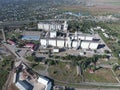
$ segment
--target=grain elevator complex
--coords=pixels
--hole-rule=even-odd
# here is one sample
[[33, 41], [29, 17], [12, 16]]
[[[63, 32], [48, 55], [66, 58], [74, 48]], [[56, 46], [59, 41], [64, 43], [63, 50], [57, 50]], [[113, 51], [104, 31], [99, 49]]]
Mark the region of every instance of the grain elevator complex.
[[[41, 47], [44, 47], [42, 48], [47, 49], [49, 47], [53, 47], [53, 49], [57, 48], [58, 49], [65, 48], [67, 50], [73, 49], [74, 50], [81, 50], [83, 51], [88, 50], [92, 50], [92, 51], [100, 49], [101, 45], [105, 44], [101, 42], [100, 37], [98, 37], [94, 34], [85, 34], [79, 31], [77, 31], [74, 33], [69, 32], [68, 27], [67, 21], [66, 20], [63, 24], [53, 23], [44, 23], [42, 22], [38, 23], [38, 29], [41, 30], [42, 30], [42, 34], [40, 36], [40, 43]], [[59, 50], [55, 51], [57, 50], [52, 50], [55, 52], [59, 52]]]

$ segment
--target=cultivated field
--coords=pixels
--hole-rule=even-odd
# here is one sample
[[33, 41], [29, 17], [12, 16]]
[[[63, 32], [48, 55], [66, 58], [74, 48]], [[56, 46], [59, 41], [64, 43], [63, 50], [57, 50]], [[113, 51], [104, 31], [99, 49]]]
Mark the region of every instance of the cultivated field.
[[90, 7], [79, 5], [73, 5], [69, 6], [59, 7], [59, 9], [67, 11], [81, 12], [81, 11], [85, 12], [89, 12], [93, 15], [103, 15], [108, 14], [119, 13], [120, 15], [120, 1], [118, 0], [91, 0], [91, 4], [94, 5]]

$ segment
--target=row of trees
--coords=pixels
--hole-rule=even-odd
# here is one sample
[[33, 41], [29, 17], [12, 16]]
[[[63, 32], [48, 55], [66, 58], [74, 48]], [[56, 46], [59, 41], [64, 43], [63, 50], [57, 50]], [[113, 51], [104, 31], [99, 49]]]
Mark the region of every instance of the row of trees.
[[76, 21], [71, 21], [73, 22], [68, 22], [69, 26], [68, 29], [72, 31], [73, 32], [77, 31], [76, 30], [80, 31], [84, 33], [88, 33], [89, 32], [91, 27], [96, 27], [97, 25], [98, 24], [94, 21], [80, 21], [82, 22], [78, 21], [80, 22]]
[[97, 62], [99, 58], [107, 58], [107, 56], [105, 55], [95, 55], [92, 57], [88, 57], [76, 56], [68, 55], [63, 57], [57, 56], [53, 56], [53, 58], [58, 59], [67, 60], [71, 61], [71, 64], [75, 66], [80, 65], [78, 66], [82, 66], [80, 67], [84, 70], [90, 67], [91, 63], [92, 63], [93, 66], [96, 66], [96, 62]]

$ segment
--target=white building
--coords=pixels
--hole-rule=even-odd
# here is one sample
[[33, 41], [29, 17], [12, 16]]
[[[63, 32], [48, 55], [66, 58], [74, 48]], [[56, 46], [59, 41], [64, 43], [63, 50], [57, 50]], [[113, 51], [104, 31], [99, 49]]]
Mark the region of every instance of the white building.
[[50, 34], [50, 38], [54, 38], [57, 37], [57, 32], [55, 31], [51, 31]]
[[60, 47], [61, 48], [66, 46], [66, 40], [60, 39], [58, 39], [57, 42], [57, 47]]
[[40, 42], [41, 46], [48, 46], [48, 45], [56, 47], [61, 47], [59, 48], [65, 47], [67, 42], [65, 41], [67, 40], [61, 39], [49, 38], [50, 39], [42, 38], [44, 39], [40, 39]]
[[72, 42], [72, 47], [75, 48], [78, 46], [78, 40], [77, 42], [76, 40]]
[[53, 51], [53, 53], [57, 53], [60, 52], [59, 48], [54, 48]]
[[102, 34], [107, 38], [109, 38], [109, 35], [105, 33]]
[[99, 43], [97, 42], [91, 42], [89, 46], [90, 49], [95, 50], [98, 48]]
[[54, 24], [50, 23], [44, 23], [40, 22], [39, 24], [38, 22], [38, 29], [47, 30], [61, 30], [62, 28], [60, 24], [58, 24], [52, 23]]
[[68, 25], [66, 20], [63, 25], [63, 30], [66, 31], [68, 30]]
[[38, 80], [38, 82], [44, 85], [45, 85], [45, 90], [51, 90], [52, 84], [50, 81], [51, 80], [47, 80], [49, 79], [43, 77], [39, 77]]
[[45, 39], [40, 39], [40, 44], [43, 46], [47, 46], [47, 39], [43, 38]]
[[64, 48], [62, 47], [74, 48], [78, 48], [79, 47], [83, 49], [90, 49], [94, 50], [97, 49], [97, 48], [99, 44], [99, 42], [95, 42], [86, 40], [80, 41], [82, 40], [71, 40], [70, 38], [66, 39], [57, 39], [53, 38], [45, 39], [46, 38], [40, 40], [41, 46], [48, 46], [49, 45], [55, 47]]
[[66, 21], [62, 24], [52, 23], [41, 23], [43, 22], [38, 23], [38, 29], [47, 30], [47, 31], [52, 30], [65, 30], [65, 32], [68, 28], [68, 25]]
[[78, 33], [77, 35], [75, 32], [75, 35], [72, 35], [72, 39], [76, 39], [85, 40], [91, 41], [95, 38], [94, 37], [93, 35], [81, 34]]
[[94, 37], [92, 36], [87, 35], [89, 36], [87, 36], [86, 34], [85, 40], [92, 41]]
[[81, 44], [81, 48], [84, 49], [89, 49], [90, 42], [86, 41], [82, 41]]
[[57, 39], [49, 39], [48, 42], [49, 45], [52, 46], [56, 47], [57, 45]]
[[81, 35], [77, 37], [81, 40], [85, 40], [85, 36], [81, 36]]
[[79, 48], [86, 49], [90, 49], [94, 50], [97, 49], [97, 48], [99, 44], [99, 42], [95, 42], [93, 41], [94, 37], [94, 35], [90, 35], [86, 34], [74, 33], [76, 34], [71, 33], [64, 38], [56, 35], [58, 33], [55, 31], [51, 32], [50, 33], [50, 38], [41, 38], [40, 41], [41, 46], [48, 46], [49, 45], [54, 47], [65, 48], [63, 47], [72, 48], [77, 48], [75, 49]]
[[96, 50], [98, 48], [99, 42], [94, 42], [86, 41], [82, 41], [80, 47], [83, 49], [89, 49]]

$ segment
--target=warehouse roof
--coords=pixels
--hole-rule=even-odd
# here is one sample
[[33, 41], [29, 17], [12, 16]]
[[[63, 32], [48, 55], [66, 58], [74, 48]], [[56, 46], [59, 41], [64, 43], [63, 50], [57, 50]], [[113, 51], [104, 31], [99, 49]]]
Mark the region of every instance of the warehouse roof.
[[15, 85], [21, 90], [32, 90], [33, 88], [33, 86], [25, 80], [21, 81], [19, 80]]
[[35, 40], [36, 41], [40, 39], [40, 36], [27, 35], [24, 35], [22, 38], [22, 40]]

